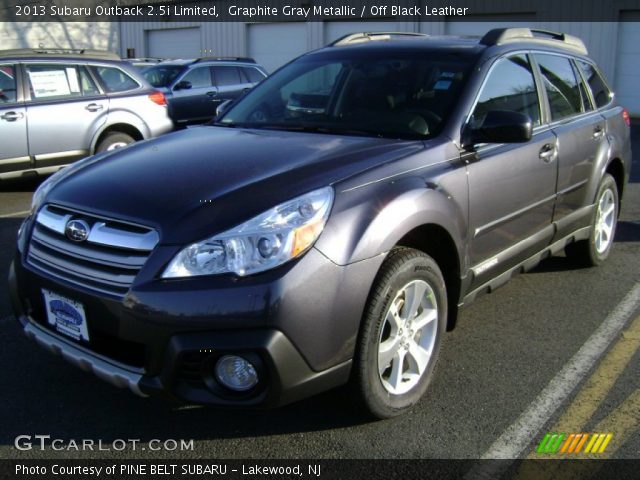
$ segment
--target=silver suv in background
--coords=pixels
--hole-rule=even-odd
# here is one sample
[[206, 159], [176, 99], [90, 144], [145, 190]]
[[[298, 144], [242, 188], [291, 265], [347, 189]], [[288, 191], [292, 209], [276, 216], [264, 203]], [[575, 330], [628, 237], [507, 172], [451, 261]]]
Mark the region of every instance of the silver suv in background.
[[168, 115], [165, 96], [148, 84], [129, 63], [121, 61], [114, 53], [90, 50], [41, 49], [0, 50], [0, 146], [0, 180], [36, 173], [50, 173], [76, 160], [98, 152], [121, 147], [138, 140], [152, 138], [172, 130], [173, 124]]

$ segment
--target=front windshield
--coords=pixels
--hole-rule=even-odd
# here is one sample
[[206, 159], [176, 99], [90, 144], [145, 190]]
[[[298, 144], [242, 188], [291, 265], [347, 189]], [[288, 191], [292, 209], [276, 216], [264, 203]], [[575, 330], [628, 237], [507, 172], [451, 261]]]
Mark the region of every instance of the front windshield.
[[411, 54], [381, 54], [355, 58], [340, 58], [336, 55], [312, 55], [303, 57], [278, 71], [249, 93], [218, 121], [218, 125], [257, 128], [296, 130], [400, 138], [429, 138], [439, 133], [448, 117], [465, 81], [472, 62], [469, 57], [448, 53], [411, 52]]
[[179, 65], [157, 65], [144, 70], [142, 73], [146, 80], [154, 87], [168, 87], [179, 74], [183, 71], [184, 67]]

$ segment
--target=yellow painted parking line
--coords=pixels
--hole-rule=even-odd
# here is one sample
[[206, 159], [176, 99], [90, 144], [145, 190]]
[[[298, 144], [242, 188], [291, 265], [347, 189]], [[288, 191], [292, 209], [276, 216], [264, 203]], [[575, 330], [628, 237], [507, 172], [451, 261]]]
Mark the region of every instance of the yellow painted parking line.
[[[640, 389], [637, 389], [631, 394], [594, 428], [594, 431], [612, 432], [612, 435], [608, 435], [604, 438], [592, 448], [592, 454], [584, 458], [597, 459], [609, 458], [634, 434], [638, 431], [640, 424]], [[610, 441], [612, 441], [612, 448], [606, 448]], [[604, 453], [596, 453], [597, 450]]]
[[[600, 406], [637, 351], [640, 350], [640, 316], [635, 318], [605, 356], [580, 391], [549, 432], [580, 432], [597, 411]], [[614, 440], [613, 450], [606, 452], [607, 456], [611, 455], [624, 442], [622, 429], [626, 428], [626, 421], [633, 420], [633, 411], [623, 405], [628, 401], [634, 402], [632, 395], [612, 413], [607, 418], [611, 417], [621, 424], [617, 425], [613, 423], [602, 423], [591, 431], [596, 432], [612, 432]], [[601, 435], [592, 435], [582, 452], [595, 454], [589, 458], [603, 458], [597, 451], [604, 452], [611, 440], [606, 434]], [[567, 442], [560, 451], [561, 454], [579, 452], [588, 435], [583, 438], [578, 447], [577, 438], [572, 439], [571, 445]], [[558, 454], [549, 454], [543, 455], [534, 451], [526, 458], [535, 459], [549, 458], [558, 459]], [[631, 415], [628, 419], [616, 412], [627, 412]], [[635, 425], [640, 424], [640, 419], [636, 418]]]
[[[623, 332], [621, 337], [614, 345], [591, 376], [585, 385], [550, 431], [563, 432], [582, 431], [583, 427], [594, 414], [608, 393], [614, 387], [615, 383], [640, 347], [640, 316], [633, 320], [629, 328]], [[597, 429], [593, 431], [602, 431]]]

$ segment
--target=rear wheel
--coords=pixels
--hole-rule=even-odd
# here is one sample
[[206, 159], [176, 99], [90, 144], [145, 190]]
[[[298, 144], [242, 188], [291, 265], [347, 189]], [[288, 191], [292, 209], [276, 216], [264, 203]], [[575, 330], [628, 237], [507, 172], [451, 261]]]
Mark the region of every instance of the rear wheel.
[[596, 203], [592, 218], [590, 236], [587, 240], [579, 241], [569, 245], [565, 249], [567, 256], [579, 264], [587, 266], [597, 266], [604, 262], [609, 255], [613, 242], [616, 227], [619, 208], [619, 200], [617, 186], [611, 175], [605, 174], [601, 182], [596, 199]]
[[135, 142], [134, 138], [127, 134], [122, 132], [110, 132], [101, 141], [96, 149], [96, 152], [101, 152], [108, 151], [123, 147]]
[[418, 402], [427, 389], [433, 375], [446, 325], [447, 311], [447, 298], [445, 282], [438, 266], [432, 258], [419, 251], [406, 248], [393, 249], [385, 261], [377, 278], [367, 307], [357, 353], [353, 381], [361, 401], [369, 412], [377, 418], [388, 418], [401, 414]]

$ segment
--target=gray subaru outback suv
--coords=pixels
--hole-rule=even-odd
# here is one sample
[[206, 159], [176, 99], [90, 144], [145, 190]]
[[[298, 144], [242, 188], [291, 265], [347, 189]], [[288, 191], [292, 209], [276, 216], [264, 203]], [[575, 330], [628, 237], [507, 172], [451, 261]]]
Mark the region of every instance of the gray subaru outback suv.
[[154, 90], [128, 63], [120, 61], [116, 55], [104, 51], [55, 49], [22, 49], [0, 51], [0, 162], [0, 179], [18, 177], [34, 173], [50, 173], [78, 159], [95, 153], [120, 147], [135, 141], [154, 137], [172, 130], [173, 124], [168, 115], [166, 101], [162, 93]]
[[88, 159], [53, 176], [35, 193], [31, 213], [21, 228], [9, 282], [14, 308], [27, 336], [81, 368], [140, 395], [164, 395], [188, 402], [233, 407], [257, 407], [284, 404], [350, 381], [355, 397], [376, 417], [391, 417], [414, 405], [429, 388], [445, 331], [454, 327], [458, 308], [505, 283], [513, 274], [530, 269], [548, 256], [562, 250], [587, 265], [601, 264], [611, 252], [618, 213], [631, 165], [628, 113], [619, 105], [580, 40], [566, 35], [520, 29], [494, 30], [479, 39], [390, 34], [356, 34], [292, 61], [259, 84], [207, 126], [192, 128]]

